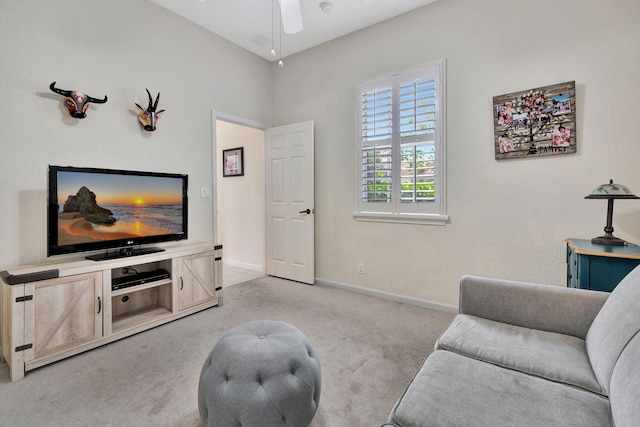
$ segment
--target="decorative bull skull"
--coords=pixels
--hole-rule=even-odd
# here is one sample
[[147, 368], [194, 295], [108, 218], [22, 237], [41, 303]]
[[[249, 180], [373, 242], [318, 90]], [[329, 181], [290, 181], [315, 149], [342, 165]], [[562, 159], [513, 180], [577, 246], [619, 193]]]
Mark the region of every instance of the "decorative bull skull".
[[146, 131], [156, 131], [156, 126], [157, 120], [159, 117], [165, 110], [156, 111], [159, 100], [160, 93], [158, 93], [154, 104], [152, 97], [148, 89], [146, 89], [148, 96], [149, 102], [148, 106], [146, 110], [141, 107], [138, 103], [135, 103], [136, 106], [140, 111], [138, 118], [140, 122]]
[[81, 92], [76, 91], [64, 90], [55, 87], [55, 80], [49, 87], [54, 92], [65, 96], [65, 104], [71, 116], [75, 118], [81, 119], [86, 117], [86, 110], [88, 109], [89, 103], [107, 103], [107, 98], [106, 94], [103, 100], [91, 97]]

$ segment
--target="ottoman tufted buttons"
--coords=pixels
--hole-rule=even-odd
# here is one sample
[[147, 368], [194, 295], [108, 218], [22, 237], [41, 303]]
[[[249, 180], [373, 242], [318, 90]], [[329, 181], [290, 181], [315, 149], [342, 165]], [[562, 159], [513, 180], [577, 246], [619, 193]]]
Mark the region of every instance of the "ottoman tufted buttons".
[[275, 426], [304, 427], [310, 424], [316, 412], [320, 400], [321, 380], [320, 363], [312, 345], [302, 332], [288, 323], [273, 321], [255, 321], [237, 327], [229, 331], [216, 344], [205, 361], [201, 372], [198, 393], [198, 402], [201, 419], [205, 427], [221, 426], [268, 427]]

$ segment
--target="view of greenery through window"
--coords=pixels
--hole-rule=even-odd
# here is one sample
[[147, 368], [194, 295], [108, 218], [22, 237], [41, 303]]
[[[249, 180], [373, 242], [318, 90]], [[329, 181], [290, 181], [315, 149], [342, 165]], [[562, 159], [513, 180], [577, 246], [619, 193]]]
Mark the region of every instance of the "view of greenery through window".
[[420, 202], [434, 199], [435, 193], [435, 148], [433, 144], [419, 145], [403, 146], [401, 150], [401, 202]]

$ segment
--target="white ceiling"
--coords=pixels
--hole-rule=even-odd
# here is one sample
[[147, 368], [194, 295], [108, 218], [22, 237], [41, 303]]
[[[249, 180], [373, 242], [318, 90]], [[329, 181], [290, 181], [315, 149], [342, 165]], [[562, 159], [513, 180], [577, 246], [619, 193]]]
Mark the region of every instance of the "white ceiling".
[[304, 29], [295, 35], [282, 34], [282, 55], [280, 51], [280, 29], [278, 0], [275, 0], [274, 27], [274, 47], [277, 53], [276, 58], [271, 56], [272, 42], [272, 0], [149, 0], [155, 3], [263, 58], [271, 61], [294, 54], [433, 2], [437, 0], [328, 0], [333, 6], [331, 13], [324, 13], [319, 5], [323, 0], [300, 0], [301, 11]]

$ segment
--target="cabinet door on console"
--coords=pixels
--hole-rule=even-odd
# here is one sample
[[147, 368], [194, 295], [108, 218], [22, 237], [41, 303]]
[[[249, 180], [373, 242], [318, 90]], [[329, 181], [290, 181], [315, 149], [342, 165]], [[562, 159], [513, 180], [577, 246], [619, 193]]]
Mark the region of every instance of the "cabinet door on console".
[[216, 287], [216, 278], [214, 260], [214, 252], [207, 252], [205, 253], [184, 257], [180, 259], [179, 309], [182, 310], [211, 300], [217, 298]]
[[25, 327], [25, 334], [33, 333], [33, 358], [37, 359], [57, 352], [67, 350], [79, 345], [93, 340], [102, 336], [102, 274], [98, 272], [35, 282], [29, 284], [33, 289], [34, 298], [25, 309], [25, 324], [33, 323], [31, 327]]

